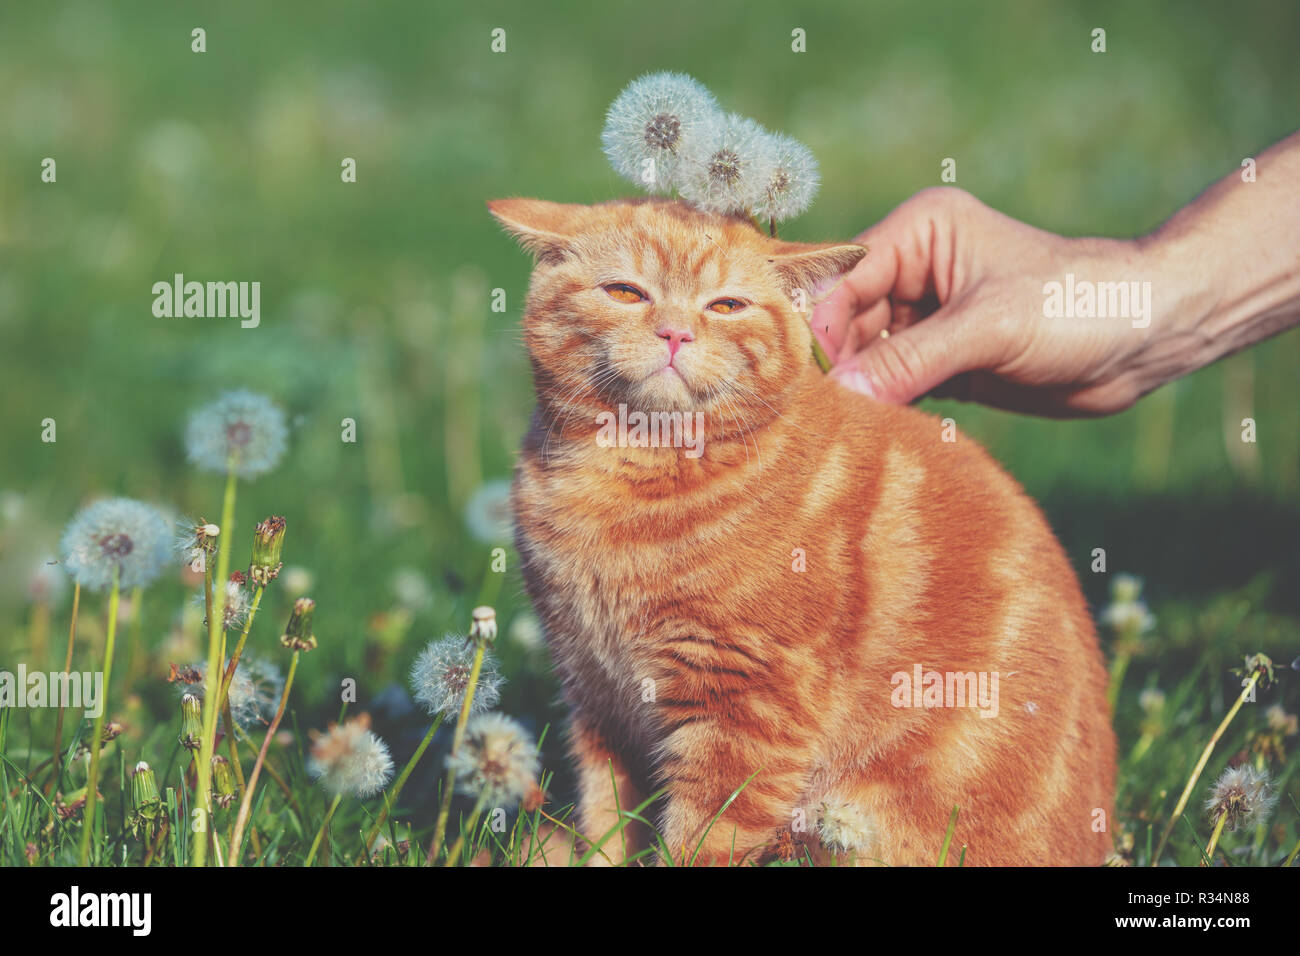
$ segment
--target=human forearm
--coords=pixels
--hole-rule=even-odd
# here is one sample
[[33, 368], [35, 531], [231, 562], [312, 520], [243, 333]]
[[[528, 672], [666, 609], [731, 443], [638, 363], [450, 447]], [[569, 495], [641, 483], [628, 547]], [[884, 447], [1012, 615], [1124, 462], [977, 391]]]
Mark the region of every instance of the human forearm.
[[1300, 323], [1300, 136], [1299, 132], [1264, 152], [1257, 160], [1254, 182], [1243, 181], [1240, 171], [1223, 178], [1140, 243], [1167, 281], [1158, 283], [1170, 293], [1164, 309], [1170, 332], [1186, 342], [1188, 372]]

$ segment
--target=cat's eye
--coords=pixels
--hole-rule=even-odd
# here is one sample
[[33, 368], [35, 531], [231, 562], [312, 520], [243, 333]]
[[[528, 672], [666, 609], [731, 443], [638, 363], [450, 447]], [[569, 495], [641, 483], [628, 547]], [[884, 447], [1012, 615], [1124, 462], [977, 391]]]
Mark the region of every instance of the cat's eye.
[[617, 301], [627, 304], [632, 304], [648, 300], [648, 296], [638, 288], [627, 283], [609, 283], [602, 287], [609, 296]]
[[734, 298], [722, 298], [709, 303], [708, 310], [721, 314], [729, 314], [740, 311], [746, 308], [749, 304], [742, 300]]

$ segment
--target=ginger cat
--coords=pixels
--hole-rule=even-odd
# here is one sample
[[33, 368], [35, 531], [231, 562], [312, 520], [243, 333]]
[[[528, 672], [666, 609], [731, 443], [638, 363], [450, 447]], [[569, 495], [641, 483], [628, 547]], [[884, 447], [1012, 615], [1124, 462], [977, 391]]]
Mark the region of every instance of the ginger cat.
[[[826, 379], [811, 360], [809, 323], [794, 306], [866, 254], [856, 245], [794, 243], [768, 238], [743, 219], [708, 215], [676, 200], [628, 200], [587, 206], [510, 198], [489, 203], [490, 211], [536, 258], [523, 323], [539, 399], [514, 480], [515, 533], [527, 587], [543, 623], [572, 713], [571, 739], [580, 782], [579, 830], [598, 842], [626, 811], [661, 789], [654, 851], [699, 864], [790, 858], [912, 865], [935, 863], [954, 805], [960, 809], [948, 862], [991, 865], [1097, 865], [1107, 857], [1116, 761], [1102, 660], [1089, 614], [1070, 564], [1037, 507], [987, 453], [963, 436], [945, 442], [940, 421], [915, 409], [879, 404]], [[650, 845], [647, 828], [634, 824], [605, 842], [594, 863], [618, 862]]]

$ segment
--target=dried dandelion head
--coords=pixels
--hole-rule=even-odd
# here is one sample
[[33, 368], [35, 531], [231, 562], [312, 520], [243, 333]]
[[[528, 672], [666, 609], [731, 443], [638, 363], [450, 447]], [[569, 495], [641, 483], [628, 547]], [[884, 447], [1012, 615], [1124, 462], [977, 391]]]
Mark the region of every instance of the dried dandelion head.
[[220, 530], [218, 526], [209, 522], [202, 518], [197, 519], [186, 516], [177, 523], [174, 547], [184, 563], [193, 571], [202, 574], [207, 567], [207, 561], [216, 551]]
[[823, 846], [834, 853], [841, 854], [867, 851], [875, 842], [877, 835], [874, 824], [869, 816], [857, 806], [841, 801], [828, 800], [822, 803], [818, 811], [817, 832]]
[[1215, 782], [1206, 800], [1205, 809], [1212, 819], [1217, 821], [1220, 814], [1226, 815], [1225, 828], [1232, 830], [1243, 824], [1252, 826], [1267, 819], [1276, 803], [1278, 798], [1267, 771], [1257, 770], [1247, 763], [1225, 770]]
[[[278, 668], [271, 662], [246, 654], [237, 666], [228, 691], [227, 700], [231, 708], [232, 719], [243, 728], [268, 725], [277, 707], [283, 685], [283, 678]], [[190, 667], [176, 671], [175, 679], [183, 695], [193, 696], [201, 703], [204, 698], [206, 687], [206, 661], [202, 661]], [[229, 662], [222, 666], [223, 675]]]
[[[410, 677], [415, 699], [432, 716], [440, 713], [452, 718], [459, 714], [467, 691], [474, 657], [474, 647], [462, 637], [450, 635], [442, 639], [430, 642], [414, 663]], [[500, 688], [503, 681], [493, 657], [485, 651], [471, 707], [471, 716], [491, 709], [500, 700]]]
[[123, 591], [145, 586], [158, 577], [171, 560], [171, 528], [168, 519], [155, 507], [133, 499], [115, 498], [98, 501], [81, 510], [68, 525], [62, 539], [63, 567], [83, 587], [95, 592], [111, 587], [115, 577]]
[[686, 74], [661, 72], [643, 76], [632, 82], [609, 107], [602, 135], [604, 151], [618, 174], [652, 192], [668, 193], [676, 186], [682, 150], [720, 120], [720, 114], [714, 96], [701, 84]]
[[254, 542], [249, 569], [249, 576], [255, 584], [264, 587], [277, 578], [283, 566], [281, 559], [284, 538], [287, 526], [285, 518], [278, 516], [271, 516], [256, 524]]
[[762, 221], [773, 220], [779, 222], [798, 216], [810, 206], [820, 184], [818, 165], [811, 151], [800, 142], [780, 134], [769, 133], [769, 149], [774, 163], [765, 189], [751, 210]]
[[229, 467], [241, 478], [254, 478], [269, 471], [277, 465], [286, 450], [288, 429], [284, 411], [265, 397], [246, 390], [235, 390], [222, 395], [218, 400], [195, 411], [188, 422], [185, 438], [188, 459], [200, 468], [225, 473]]
[[324, 733], [313, 732], [308, 771], [331, 796], [369, 797], [383, 789], [392, 776], [393, 764], [387, 745], [369, 729], [369, 718], [365, 714], [341, 724], [334, 724]]
[[454, 770], [458, 779], [457, 787], [465, 794], [481, 799], [486, 806], [503, 807], [513, 806], [535, 787], [539, 766], [536, 744], [520, 723], [499, 713], [486, 713], [473, 718], [467, 726], [460, 748], [448, 758], [448, 766]]
[[[236, 571], [231, 573], [223, 589], [224, 598], [221, 626], [224, 631], [241, 628], [246, 621], [252, 605], [252, 592], [248, 589], [246, 576], [241, 572]], [[201, 594], [194, 597], [195, 604], [206, 611], [206, 596]], [[220, 604], [220, 596], [214, 593], [213, 598], [214, 607]], [[205, 616], [205, 628], [207, 623]]]
[[1148, 716], [1158, 715], [1164, 708], [1166, 701], [1166, 694], [1158, 688], [1145, 688], [1140, 693], [1138, 699], [1139, 707]]
[[755, 121], [734, 113], [708, 127], [704, 135], [691, 140], [683, 149], [678, 178], [678, 190], [683, 197], [704, 211], [724, 215], [751, 214], [765, 196], [775, 168], [772, 137]]
[[1288, 713], [1278, 704], [1273, 704], [1265, 712], [1266, 723], [1270, 731], [1285, 736], [1295, 735], [1300, 727], [1297, 715]]
[[513, 534], [513, 508], [511, 500], [511, 482], [501, 479], [495, 479], [485, 483], [476, 490], [465, 506], [465, 522], [474, 538], [484, 544], [498, 545], [509, 542]]

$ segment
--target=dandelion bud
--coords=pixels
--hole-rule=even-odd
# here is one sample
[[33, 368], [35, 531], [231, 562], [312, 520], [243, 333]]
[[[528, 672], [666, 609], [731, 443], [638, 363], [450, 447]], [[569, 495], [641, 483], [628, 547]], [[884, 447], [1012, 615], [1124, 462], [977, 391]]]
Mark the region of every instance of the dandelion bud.
[[198, 751], [201, 745], [202, 733], [202, 715], [200, 699], [196, 696], [191, 694], [185, 694], [182, 698], [181, 704], [182, 722], [182, 731], [178, 741], [184, 748], [192, 752]]
[[265, 586], [277, 578], [283, 566], [281, 559], [281, 555], [286, 525], [285, 519], [280, 516], [271, 516], [256, 525], [254, 543], [248, 576], [258, 585]]
[[497, 626], [495, 609], [487, 606], [479, 606], [472, 611], [472, 623], [469, 635], [471, 640], [481, 640], [490, 643], [494, 641], [497, 635]]
[[314, 614], [315, 602], [309, 598], [299, 598], [295, 603], [290, 619], [281, 638], [282, 645], [296, 651], [305, 651], [314, 649], [317, 645], [312, 629], [312, 619]]
[[137, 764], [132, 776], [132, 803], [135, 815], [144, 821], [152, 822], [161, 814], [162, 804], [157, 787], [154, 772], [146, 762], [142, 761]]
[[102, 731], [101, 743], [107, 743], [115, 739], [123, 733], [124, 729], [123, 725], [117, 722], [109, 722], [104, 727]]
[[211, 762], [213, 787], [212, 792], [213, 800], [223, 809], [228, 808], [237, 794], [237, 789], [232, 769], [228, 760], [220, 755], [214, 755]]

